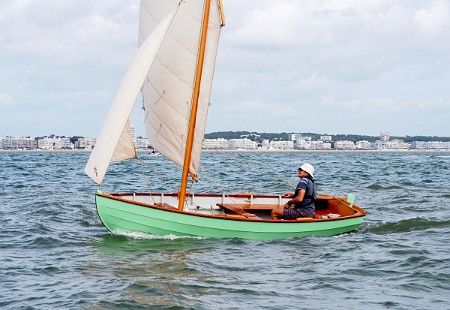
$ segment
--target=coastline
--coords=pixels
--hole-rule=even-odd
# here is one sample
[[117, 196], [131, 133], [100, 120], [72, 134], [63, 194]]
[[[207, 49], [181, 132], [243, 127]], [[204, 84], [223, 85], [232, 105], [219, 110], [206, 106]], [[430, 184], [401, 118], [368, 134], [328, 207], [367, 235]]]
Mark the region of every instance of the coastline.
[[[358, 153], [369, 152], [381, 153], [390, 152], [401, 152], [403, 153], [408, 152], [412, 153], [417, 152], [423, 153], [438, 152], [443, 152], [441, 153], [449, 152], [450, 154], [450, 150], [442, 149], [397, 149], [375, 150], [366, 149], [364, 150], [337, 150], [333, 149], [323, 150], [260, 150], [238, 149], [216, 150], [206, 150], [206, 149], [201, 152], [250, 152], [258, 152], [265, 153], [263, 152], [272, 153], [276, 152], [285, 153], [303, 153], [308, 152], [325, 153], [323, 152], [332, 153], [334, 152], [339, 153], [343, 153], [360, 152]], [[57, 152], [66, 153], [90, 153], [91, 150], [82, 149], [58, 150], [46, 150], [42, 149], [24, 150], [10, 150], [0, 149], [0, 153], [31, 153], [35, 152], [38, 153], [59, 153]], [[149, 150], [144, 150], [140, 149], [136, 151], [139, 153], [152, 152]]]

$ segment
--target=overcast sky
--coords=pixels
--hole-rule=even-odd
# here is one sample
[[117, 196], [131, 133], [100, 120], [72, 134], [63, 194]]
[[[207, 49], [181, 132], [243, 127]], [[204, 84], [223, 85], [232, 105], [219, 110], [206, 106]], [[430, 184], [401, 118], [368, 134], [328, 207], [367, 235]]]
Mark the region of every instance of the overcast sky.
[[[416, 135], [450, 136], [450, 0], [402, 0], [223, 0], [227, 24], [222, 33], [213, 87], [207, 131], [307, 132], [378, 135], [383, 130], [395, 136]], [[67, 135], [96, 136], [128, 64], [136, 52], [139, 0], [0, 0], [0, 136], [18, 136]], [[140, 126], [142, 116], [137, 108], [132, 117], [139, 134], [145, 135]]]

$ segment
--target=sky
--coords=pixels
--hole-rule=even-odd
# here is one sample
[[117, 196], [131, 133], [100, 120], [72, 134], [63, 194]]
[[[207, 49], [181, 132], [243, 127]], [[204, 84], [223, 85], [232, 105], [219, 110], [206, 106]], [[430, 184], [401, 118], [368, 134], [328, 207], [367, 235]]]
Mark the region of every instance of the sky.
[[[450, 0], [434, 0], [223, 0], [226, 22], [222, 32], [213, 85], [210, 111], [206, 131], [307, 132], [327, 134], [356, 134], [376, 136], [387, 131], [393, 136], [450, 136]], [[37, 136], [54, 135], [96, 137], [120, 82], [137, 49], [139, 0], [0, 0], [0, 136]], [[146, 136], [141, 126], [143, 116], [137, 107], [133, 112], [132, 121], [140, 135]]]

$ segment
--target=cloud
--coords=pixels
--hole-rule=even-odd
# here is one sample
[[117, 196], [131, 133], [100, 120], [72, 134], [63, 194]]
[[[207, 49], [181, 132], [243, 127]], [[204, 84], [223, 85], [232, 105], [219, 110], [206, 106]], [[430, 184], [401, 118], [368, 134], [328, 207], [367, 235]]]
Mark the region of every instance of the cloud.
[[[226, 26], [222, 31], [208, 122], [208, 131], [224, 130], [313, 131], [368, 133], [381, 131], [387, 120], [392, 121], [391, 135], [401, 131], [407, 134], [449, 134], [450, 126], [444, 118], [449, 116], [450, 80], [450, 3], [443, 0], [383, 0], [371, 1], [349, 0], [260, 0], [256, 1], [226, 0], [225, 5]], [[137, 48], [139, 0], [64, 0], [4, 0], [0, 12], [0, 101], [1, 113], [0, 132], [7, 134], [30, 135], [44, 135], [54, 125], [54, 133], [65, 135], [77, 134], [95, 136], [125, 71]], [[335, 121], [345, 119], [352, 114], [352, 123]], [[435, 130], [424, 123], [441, 124]], [[51, 119], [53, 123], [43, 125], [41, 119]], [[21, 114], [24, 108], [37, 113]], [[24, 125], [20, 128], [16, 126], [18, 117]]]
[[419, 24], [419, 28], [422, 33], [433, 35], [438, 33], [441, 31], [448, 31], [450, 25], [449, 22], [450, 15], [449, 12], [448, 2], [436, 1], [431, 3], [429, 7], [417, 10], [415, 16], [415, 21]]
[[[17, 1], [7, 0], [2, 6], [0, 13], [0, 45], [0, 92], [7, 92], [15, 101], [17, 109], [40, 110], [49, 113], [59, 113], [51, 120], [68, 118], [64, 113], [72, 113], [71, 118], [78, 118], [77, 122], [55, 123], [54, 125], [61, 128], [61, 134], [89, 134], [93, 136], [98, 132], [102, 116], [98, 117], [100, 106], [106, 109], [137, 46], [138, 10], [139, 1], [130, 1], [125, 4], [121, 1], [116, 0], [92, 2], [87, 0], [67, 1], [48, 0], [44, 1]], [[0, 123], [0, 131], [6, 133], [19, 130], [28, 131], [17, 134], [49, 134], [45, 132], [38, 132], [46, 126], [31, 127], [40, 121], [28, 120], [22, 122], [31, 128], [20, 128], [14, 125], [14, 121], [9, 119]], [[62, 106], [79, 108], [58, 110]], [[88, 126], [78, 127], [85, 120]], [[24, 118], [30, 118], [34, 115], [24, 115]], [[96, 120], [88, 118], [97, 116]]]
[[[227, 83], [214, 87], [218, 92], [217, 100], [233, 105], [234, 98], [242, 98], [272, 104], [275, 110], [281, 97], [285, 104], [296, 106], [302, 101], [306, 106], [323, 104], [322, 97], [335, 98], [343, 114], [357, 104], [361, 113], [381, 114], [401, 110], [412, 111], [420, 107], [419, 102], [434, 102], [437, 97], [449, 99], [448, 82], [449, 68], [445, 64], [449, 62], [450, 34], [446, 19], [448, 4], [443, 1], [312, 1], [261, 1], [244, 4], [231, 1], [232, 7], [227, 10], [228, 22], [222, 36], [222, 50], [219, 54], [216, 78], [224, 74]], [[428, 22], [433, 30], [433, 35], [424, 31], [424, 25]], [[230, 100], [226, 98], [226, 90], [234, 90]]]

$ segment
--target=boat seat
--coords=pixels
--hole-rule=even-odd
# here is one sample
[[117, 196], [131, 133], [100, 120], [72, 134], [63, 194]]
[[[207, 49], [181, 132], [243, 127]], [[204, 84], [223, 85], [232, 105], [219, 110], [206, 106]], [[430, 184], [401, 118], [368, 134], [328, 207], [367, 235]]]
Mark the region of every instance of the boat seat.
[[258, 209], [252, 209], [250, 205], [230, 204], [225, 204], [217, 203], [216, 205], [222, 208], [227, 211], [231, 212], [232, 214], [236, 214], [248, 218], [255, 219], [259, 218], [258, 216], [252, 213], [251, 213], [247, 211], [256, 210], [260, 210]]
[[246, 212], [244, 210], [240, 205], [234, 204], [225, 204], [217, 203], [216, 205], [227, 211], [229, 211], [233, 213], [241, 215]]

